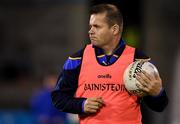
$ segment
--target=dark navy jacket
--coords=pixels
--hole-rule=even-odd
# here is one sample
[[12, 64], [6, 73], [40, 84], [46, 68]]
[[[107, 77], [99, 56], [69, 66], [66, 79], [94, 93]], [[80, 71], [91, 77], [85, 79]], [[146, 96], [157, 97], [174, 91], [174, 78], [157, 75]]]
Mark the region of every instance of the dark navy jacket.
[[[51, 94], [52, 98], [52, 101], [56, 108], [60, 110], [61, 111], [78, 114], [83, 114], [83, 103], [86, 98], [75, 98], [74, 96], [78, 86], [78, 80], [80, 72], [82, 59], [84, 50], [84, 47], [83, 49], [74, 54], [68, 58], [64, 65], [63, 70], [60, 75], [58, 79], [57, 84], [55, 88], [52, 92]], [[98, 48], [95, 46], [93, 46], [95, 50], [96, 56], [99, 64], [106, 66], [113, 64], [121, 55], [125, 47], [125, 42], [121, 39], [118, 47], [114, 50], [113, 55], [109, 56], [105, 55], [102, 49]], [[166, 93], [164, 89], [162, 89], [159, 95], [155, 97], [149, 96], [147, 96], [143, 97], [141, 101], [143, 101], [147, 106], [153, 110], [158, 112], [163, 111], [166, 106], [168, 103], [168, 99]], [[134, 60], [139, 59], [151, 59], [148, 57], [138, 49], [135, 49], [135, 51]]]

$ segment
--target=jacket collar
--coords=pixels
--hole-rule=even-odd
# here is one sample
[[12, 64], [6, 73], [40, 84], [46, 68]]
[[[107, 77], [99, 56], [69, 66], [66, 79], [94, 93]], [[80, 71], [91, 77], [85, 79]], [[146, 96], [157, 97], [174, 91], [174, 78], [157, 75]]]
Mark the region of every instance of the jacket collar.
[[[125, 42], [122, 38], [119, 42], [118, 46], [116, 48], [113, 52], [113, 55], [120, 56], [125, 47]], [[96, 56], [100, 56], [105, 55], [105, 54], [102, 48], [96, 47], [98, 46], [93, 45], [93, 48], [95, 48]]]

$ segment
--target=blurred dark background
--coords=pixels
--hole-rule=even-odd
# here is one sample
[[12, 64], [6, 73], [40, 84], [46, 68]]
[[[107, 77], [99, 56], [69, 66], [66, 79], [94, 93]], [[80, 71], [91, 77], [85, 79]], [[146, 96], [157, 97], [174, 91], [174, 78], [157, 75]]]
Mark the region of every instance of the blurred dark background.
[[177, 54], [180, 49], [180, 0], [134, 0], [136, 1], [128, 0], [65, 0], [15, 0], [1, 0], [0, 3], [0, 112], [0, 124], [15, 124], [12, 122], [3, 121], [4, 118], [7, 111], [10, 116], [12, 111], [22, 111], [27, 113], [29, 110], [29, 101], [32, 95], [38, 88], [42, 86], [42, 79], [48, 72], [52, 73], [59, 74], [67, 57], [82, 47], [88, 40], [87, 34], [88, 30], [89, 9], [91, 5], [102, 3], [112, 3], [117, 5], [122, 11], [124, 19], [124, 29], [123, 38], [131, 45], [139, 48], [147, 53], [152, 58], [159, 70], [170, 100], [170, 104], [164, 112], [160, 113], [153, 112], [144, 106], [143, 107], [143, 120], [144, 124], [180, 124], [180, 121], [173, 122], [171, 116], [173, 112], [171, 98], [180, 99], [175, 92], [174, 94], [173, 86], [176, 86], [178, 82], [174, 80], [175, 71]]

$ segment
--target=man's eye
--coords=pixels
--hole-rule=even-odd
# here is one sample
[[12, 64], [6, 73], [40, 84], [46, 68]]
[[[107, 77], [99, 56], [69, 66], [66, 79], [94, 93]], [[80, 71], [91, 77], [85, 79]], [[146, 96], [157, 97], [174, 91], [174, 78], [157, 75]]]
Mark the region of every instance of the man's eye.
[[96, 28], [99, 28], [99, 26], [97, 25], [93, 26]]
[[97, 29], [98, 29], [102, 28], [99, 26], [94, 27]]

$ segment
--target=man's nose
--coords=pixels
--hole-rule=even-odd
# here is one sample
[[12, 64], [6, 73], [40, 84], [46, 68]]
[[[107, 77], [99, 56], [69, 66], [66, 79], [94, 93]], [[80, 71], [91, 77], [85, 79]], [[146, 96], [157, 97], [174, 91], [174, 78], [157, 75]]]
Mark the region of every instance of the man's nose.
[[91, 27], [88, 33], [91, 34], [95, 33], [94, 32], [93, 27]]

